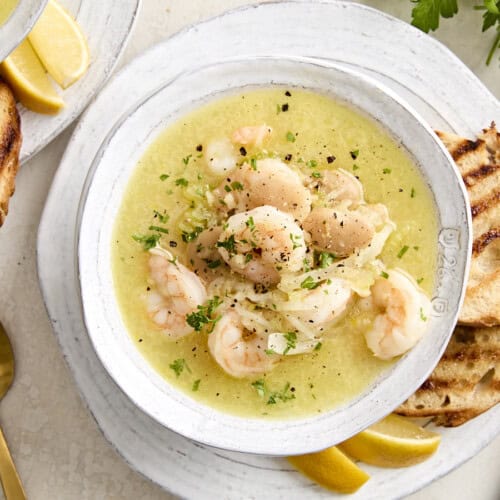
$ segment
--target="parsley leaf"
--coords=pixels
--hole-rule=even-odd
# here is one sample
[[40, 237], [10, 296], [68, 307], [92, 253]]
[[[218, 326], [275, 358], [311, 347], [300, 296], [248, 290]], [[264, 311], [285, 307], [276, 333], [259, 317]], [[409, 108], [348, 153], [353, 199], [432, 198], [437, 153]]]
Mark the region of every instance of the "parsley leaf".
[[184, 231], [181, 233], [182, 239], [184, 242], [188, 243], [196, 239], [201, 232], [204, 231], [202, 227], [196, 226], [192, 232], [188, 232]]
[[398, 259], [401, 259], [408, 250], [410, 248], [406, 245], [404, 245], [400, 250], [397, 255]]
[[236, 243], [234, 235], [230, 235], [226, 240], [217, 242], [216, 246], [220, 248], [225, 248], [228, 252], [230, 254], [234, 254], [235, 252]]
[[184, 187], [188, 186], [189, 182], [184, 178], [179, 178], [175, 180], [175, 184], [176, 186], [180, 186]]
[[284, 334], [284, 336], [287, 342], [287, 345], [283, 353], [285, 355], [292, 349], [296, 348], [297, 335], [294, 331]]
[[179, 377], [185, 369], [190, 373], [191, 373], [191, 371], [185, 360], [186, 359], [180, 358], [175, 360], [168, 366], [175, 372], [177, 378], [178, 377]]
[[159, 221], [164, 224], [167, 223], [170, 217], [168, 214], [161, 214], [159, 211], [155, 210], [153, 211], [155, 219], [156, 218], [158, 218]]
[[300, 283], [301, 288], [307, 289], [311, 289], [311, 290], [316, 288], [321, 284], [318, 282], [314, 281], [314, 280], [310, 275], [303, 280], [301, 284]]
[[201, 381], [201, 379], [198, 379], [194, 381], [192, 387], [192, 391], [194, 392], [198, 391], [199, 386]]
[[260, 379], [255, 381], [250, 385], [256, 389], [257, 393], [260, 397], [264, 397], [266, 391], [265, 382], [263, 379]]
[[161, 233], [155, 233], [157, 234], [145, 235], [132, 235], [132, 238], [136, 241], [142, 244], [144, 250], [146, 251], [153, 248], [157, 246], [157, 244], [161, 237]]
[[290, 131], [286, 133], [286, 139], [289, 143], [290, 142], [294, 143], [296, 139], [295, 135]]
[[290, 384], [288, 381], [282, 391], [271, 392], [268, 399], [267, 403], [268, 405], [275, 404], [279, 401], [284, 402], [295, 399], [295, 395], [290, 389]]
[[334, 263], [336, 259], [336, 255], [332, 253], [326, 252], [321, 252], [316, 254], [319, 267], [323, 269], [328, 267]]
[[435, 31], [439, 26], [439, 20], [441, 15], [444, 18], [452, 18], [458, 11], [457, 0], [417, 0], [415, 6], [412, 11], [412, 25], [427, 33], [432, 30]]
[[220, 319], [222, 317], [212, 318], [212, 317], [215, 310], [222, 302], [218, 296], [214, 296], [213, 299], [209, 299], [206, 303], [206, 305], [197, 305], [197, 311], [186, 315], [186, 323], [194, 329], [195, 331], [200, 332], [204, 325], [211, 324], [211, 328], [209, 331], [210, 334], [215, 325]]

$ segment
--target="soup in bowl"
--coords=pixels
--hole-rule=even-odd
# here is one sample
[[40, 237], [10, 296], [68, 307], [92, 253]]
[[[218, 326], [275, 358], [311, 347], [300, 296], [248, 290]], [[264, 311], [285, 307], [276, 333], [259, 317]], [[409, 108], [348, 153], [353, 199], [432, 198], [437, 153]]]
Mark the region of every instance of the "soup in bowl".
[[[387, 414], [419, 386], [437, 362], [451, 332], [461, 299], [469, 238], [465, 197], [450, 159], [429, 128], [395, 96], [367, 78], [339, 67], [304, 59], [262, 58], [227, 62], [184, 74], [146, 98], [108, 137], [95, 165], [83, 211], [79, 247], [79, 258], [85, 319], [96, 351], [113, 378], [138, 406], [168, 427], [195, 440], [227, 449], [277, 455], [309, 452], [342, 441]], [[449, 280], [443, 270], [443, 257], [453, 263]]]

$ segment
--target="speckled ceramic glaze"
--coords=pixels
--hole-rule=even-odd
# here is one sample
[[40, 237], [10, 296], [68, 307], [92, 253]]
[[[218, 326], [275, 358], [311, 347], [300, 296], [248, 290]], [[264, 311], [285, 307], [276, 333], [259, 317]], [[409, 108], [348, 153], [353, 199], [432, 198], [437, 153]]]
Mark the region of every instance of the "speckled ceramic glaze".
[[47, 0], [19, 0], [19, 2], [10, 16], [3, 25], [0, 26], [0, 61], [6, 58], [23, 40], [28, 34], [45, 7]]
[[[74, 17], [80, 26], [86, 38], [90, 53], [90, 65], [84, 76], [69, 88], [64, 90], [58, 89], [65, 102], [65, 107], [59, 114], [51, 116], [34, 113], [19, 105], [23, 131], [23, 142], [21, 152], [21, 161], [25, 162], [52, 140], [76, 119], [91, 99], [109, 77], [126, 45], [129, 36], [140, 4], [140, 0], [101, 0], [97, 3], [92, 0], [59, 0], [61, 5]], [[24, 10], [24, 4], [41, 4], [45, 3], [38, 0], [21, 0], [20, 5]], [[0, 38], [0, 53], [4, 49]], [[0, 36], [3, 36], [1, 27]]]
[[[85, 322], [98, 356], [112, 377], [133, 402], [163, 425], [189, 438], [220, 448], [243, 452], [277, 455], [287, 455], [311, 452], [346, 439], [384, 416], [403, 401], [420, 386], [440, 358], [456, 320], [468, 264], [470, 222], [463, 189], [449, 155], [430, 128], [391, 91], [365, 76], [332, 64], [283, 56], [224, 62], [184, 73], [142, 101], [132, 113], [107, 138], [94, 163], [94, 171], [84, 205], [79, 242], [79, 262]], [[275, 420], [247, 419], [222, 413], [200, 403], [171, 386], [160, 377], [136, 349], [122, 321], [114, 289], [111, 268], [111, 246], [113, 226], [130, 175], [147, 147], [160, 131], [185, 113], [211, 98], [240, 89], [272, 85], [307, 88], [328, 94], [361, 110], [383, 125], [414, 158], [436, 200], [439, 235], [439, 254], [450, 266], [440, 263], [433, 299], [433, 311], [425, 338], [393, 367], [385, 372], [362, 394], [346, 405], [329, 412], [298, 420]]]
[[[86, 178], [105, 138], [137, 108], [144, 96], [151, 95], [180, 74], [200, 63], [212, 64], [222, 58], [285, 53], [326, 59], [371, 76], [384, 83], [411, 104], [431, 126], [471, 137], [492, 120], [500, 121], [500, 108], [497, 101], [465, 66], [443, 46], [404, 23], [369, 8], [348, 2], [300, 1], [272, 3], [240, 9], [187, 29], [151, 49], [124, 69], [101, 93], [79, 123], [55, 178], [40, 225], [38, 251], [39, 272], [43, 293], [56, 335], [84, 399], [107, 439], [132, 467], [163, 487], [185, 498], [209, 499], [216, 498], [314, 499], [334, 496], [294, 471], [284, 459], [223, 451], [199, 444], [169, 430], [138, 408], [115, 384], [96, 355], [84, 325], [76, 261], [76, 236], [79, 226], [79, 203]], [[350, 499], [398, 498], [409, 494], [448, 472], [475, 454], [500, 431], [500, 410], [498, 406], [457, 429], [440, 429], [442, 443], [437, 453], [426, 462], [407, 469], [379, 469], [362, 465], [371, 474], [371, 480]]]

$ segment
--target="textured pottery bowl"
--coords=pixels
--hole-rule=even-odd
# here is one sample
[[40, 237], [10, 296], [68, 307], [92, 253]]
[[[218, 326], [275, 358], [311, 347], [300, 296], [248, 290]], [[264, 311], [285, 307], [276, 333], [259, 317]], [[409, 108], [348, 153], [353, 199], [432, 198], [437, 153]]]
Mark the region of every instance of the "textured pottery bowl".
[[[312, 452], [344, 440], [388, 414], [418, 388], [436, 365], [451, 335], [462, 300], [468, 268], [470, 244], [470, 221], [465, 192], [450, 156], [429, 127], [395, 94], [375, 81], [349, 70], [319, 60], [285, 57], [250, 58], [226, 61], [181, 74], [141, 100], [110, 133], [95, 159], [81, 204], [82, 215], [78, 248], [79, 269], [85, 322], [96, 352], [112, 378], [136, 405], [163, 425], [189, 438], [213, 446], [236, 451], [272, 455], [288, 455]], [[160, 132], [181, 117], [206, 102], [223, 95], [273, 85], [312, 89], [345, 102], [379, 122], [411, 155], [434, 196], [438, 221], [439, 243], [436, 282], [432, 299], [433, 312], [430, 319], [428, 332], [416, 347], [383, 373], [361, 394], [348, 403], [320, 415], [292, 420], [261, 420], [237, 417], [223, 413], [198, 402], [169, 384], [152, 368], [135, 347], [123, 323], [114, 292], [111, 265], [111, 241], [114, 222], [130, 177], [143, 153]]]
[[4, 24], [0, 25], [0, 61], [4, 60], [24, 39], [28, 34], [41, 14], [48, 0], [19, 0], [19, 2], [10, 16]]

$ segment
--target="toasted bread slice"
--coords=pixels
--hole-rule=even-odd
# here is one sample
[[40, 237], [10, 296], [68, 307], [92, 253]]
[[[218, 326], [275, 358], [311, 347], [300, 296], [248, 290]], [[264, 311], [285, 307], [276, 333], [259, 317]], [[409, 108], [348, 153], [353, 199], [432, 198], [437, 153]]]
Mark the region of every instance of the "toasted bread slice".
[[473, 225], [473, 249], [470, 274], [464, 303], [459, 318], [459, 323], [476, 326], [487, 326], [500, 325], [500, 136], [493, 123], [490, 128], [484, 130], [475, 142], [455, 135], [442, 132], [436, 132], [450, 152], [460, 171], [468, 192], [471, 206]]
[[0, 226], [2, 225], [8, 212], [8, 206], [10, 198], [14, 192], [15, 183], [15, 179], [19, 165], [19, 155], [21, 144], [20, 118], [16, 106], [16, 101], [8, 85], [0, 78]]
[[427, 381], [402, 405], [395, 411], [400, 414], [413, 417], [434, 417], [435, 424], [450, 427], [457, 426], [482, 413], [490, 408], [500, 401], [500, 327], [486, 328], [477, 328], [462, 326], [457, 326], [446, 350], [438, 365]]

